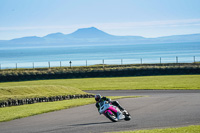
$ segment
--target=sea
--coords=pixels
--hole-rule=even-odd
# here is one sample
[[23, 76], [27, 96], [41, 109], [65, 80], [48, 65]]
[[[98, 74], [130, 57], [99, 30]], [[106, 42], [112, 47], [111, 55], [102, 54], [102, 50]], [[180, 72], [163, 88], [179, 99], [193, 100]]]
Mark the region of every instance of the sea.
[[87, 66], [99, 64], [120, 64], [118, 65], [127, 64], [134, 64], [157, 63], [185, 63], [200, 62], [200, 42], [193, 42], [189, 43], [174, 43], [152, 44], [115, 44], [117, 45], [111, 44], [105, 44], [83, 45], [77, 45], [55, 46], [46, 46], [12, 47], [0, 47], [0, 69], [5, 69], [28, 68], [53, 67], [76, 66]]

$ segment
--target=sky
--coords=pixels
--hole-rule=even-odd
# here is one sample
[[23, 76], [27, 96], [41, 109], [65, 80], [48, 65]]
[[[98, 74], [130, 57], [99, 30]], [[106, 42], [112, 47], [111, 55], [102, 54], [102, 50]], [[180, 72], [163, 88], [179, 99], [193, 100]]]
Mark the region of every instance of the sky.
[[37, 36], [41, 37], [51, 33], [61, 32], [65, 34], [69, 34], [80, 28], [95, 27], [108, 33], [114, 35], [119, 35], [124, 36], [128, 35], [135, 36], [141, 36], [151, 38], [163, 36], [191, 34], [200, 33], [200, 0], [0, 0], [0, 40], [6, 40], [28, 36]]

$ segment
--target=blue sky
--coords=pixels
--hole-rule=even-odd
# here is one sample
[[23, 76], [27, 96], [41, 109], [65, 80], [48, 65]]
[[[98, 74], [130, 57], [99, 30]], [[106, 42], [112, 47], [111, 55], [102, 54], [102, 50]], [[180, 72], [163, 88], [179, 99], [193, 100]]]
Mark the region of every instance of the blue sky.
[[0, 0], [0, 40], [6, 40], [26, 36], [44, 36], [50, 33], [60, 32], [67, 34], [73, 32], [79, 28], [94, 27], [114, 35], [133, 35], [147, 37], [155, 37], [172, 35], [200, 33], [200, 0]]

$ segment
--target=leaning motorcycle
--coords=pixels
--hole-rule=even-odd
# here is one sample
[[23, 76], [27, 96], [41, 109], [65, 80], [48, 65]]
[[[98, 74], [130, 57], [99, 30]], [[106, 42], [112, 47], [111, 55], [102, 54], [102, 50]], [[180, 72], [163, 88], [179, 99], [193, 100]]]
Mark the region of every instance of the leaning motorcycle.
[[100, 103], [100, 108], [99, 112], [100, 114], [104, 114], [107, 118], [114, 122], [117, 122], [119, 120], [124, 120], [129, 121], [131, 119], [131, 115], [125, 110], [123, 112], [117, 107], [111, 104], [107, 101], [103, 101], [101, 102]]

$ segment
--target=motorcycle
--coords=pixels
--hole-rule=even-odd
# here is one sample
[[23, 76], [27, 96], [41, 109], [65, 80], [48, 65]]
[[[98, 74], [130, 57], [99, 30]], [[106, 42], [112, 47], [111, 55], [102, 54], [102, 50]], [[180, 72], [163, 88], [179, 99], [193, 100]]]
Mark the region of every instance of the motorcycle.
[[102, 114], [103, 114], [109, 119], [113, 122], [117, 122], [118, 120], [122, 120], [129, 121], [131, 119], [131, 115], [125, 110], [123, 112], [117, 107], [111, 104], [107, 101], [103, 101], [101, 102], [100, 103], [100, 108], [99, 113]]

